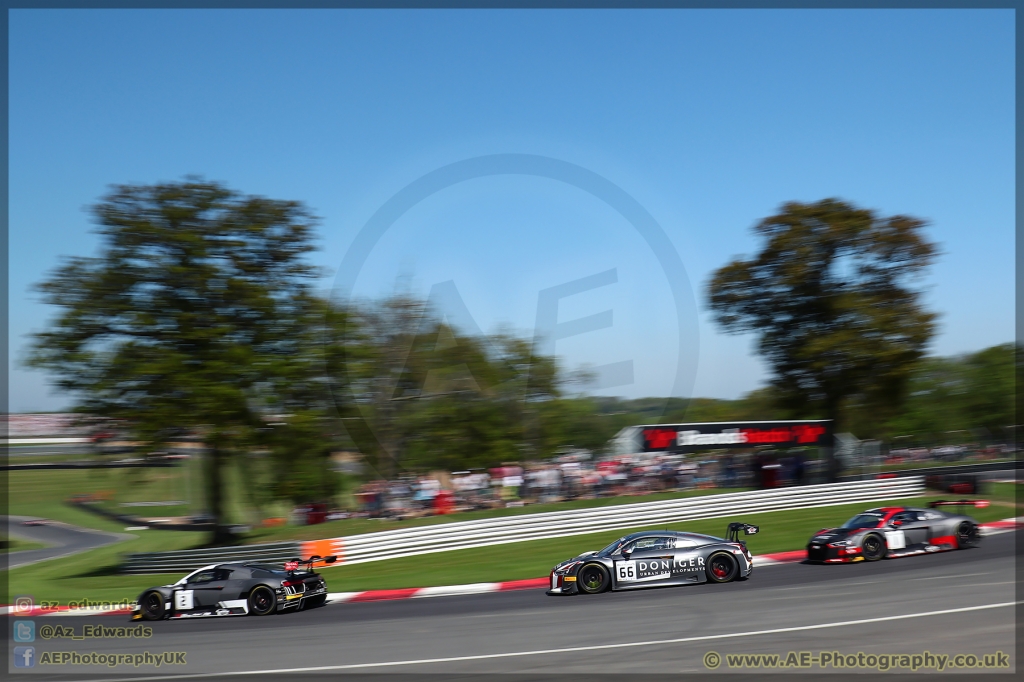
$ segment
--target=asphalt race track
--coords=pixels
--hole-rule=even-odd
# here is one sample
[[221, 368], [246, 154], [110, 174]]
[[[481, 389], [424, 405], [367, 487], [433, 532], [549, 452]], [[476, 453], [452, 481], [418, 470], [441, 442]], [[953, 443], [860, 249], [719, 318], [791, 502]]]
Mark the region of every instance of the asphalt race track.
[[44, 548], [27, 550], [10, 553], [7, 558], [7, 568], [16, 568], [49, 559], [68, 556], [114, 543], [133, 536], [81, 528], [67, 524], [49, 521], [45, 525], [25, 526], [24, 522], [35, 517], [11, 516], [1, 517], [6, 525], [9, 536], [50, 545]]
[[[1009, 673], [1015, 672], [1015, 531], [985, 538], [980, 548], [864, 564], [830, 565], [785, 564], [756, 569], [748, 581], [570, 597], [548, 597], [540, 590], [384, 602], [336, 604], [293, 614], [146, 623], [154, 629], [148, 640], [36, 640], [37, 657], [45, 651], [116, 652], [185, 651], [186, 665], [118, 668], [36, 666], [33, 672], [90, 674], [90, 678], [116, 677], [122, 679], [249, 671], [290, 679], [313, 673], [380, 673], [455, 674], [514, 673], [539, 676], [558, 673], [728, 673], [725, 661], [714, 672], [704, 667], [704, 654], [815, 652], [836, 650], [846, 654], [914, 654], [926, 651], [943, 654], [991, 654], [999, 650], [1011, 655]], [[130, 624], [121, 616], [81, 617], [36, 617], [36, 626], [60, 624], [80, 631], [84, 624]]]

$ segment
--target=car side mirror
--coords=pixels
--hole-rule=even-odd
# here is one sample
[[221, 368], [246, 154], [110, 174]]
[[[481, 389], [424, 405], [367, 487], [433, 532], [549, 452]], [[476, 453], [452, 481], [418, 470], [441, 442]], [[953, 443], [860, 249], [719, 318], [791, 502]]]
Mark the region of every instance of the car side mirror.
[[633, 552], [627, 550], [623, 550], [622, 555], [623, 557], [628, 560]]

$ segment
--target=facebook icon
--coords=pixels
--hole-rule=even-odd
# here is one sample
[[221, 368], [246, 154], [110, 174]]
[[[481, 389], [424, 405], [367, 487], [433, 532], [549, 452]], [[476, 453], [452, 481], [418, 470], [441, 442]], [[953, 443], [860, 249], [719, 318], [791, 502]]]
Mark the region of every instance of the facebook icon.
[[31, 668], [35, 666], [34, 655], [35, 652], [34, 647], [14, 647], [14, 664], [16, 668]]

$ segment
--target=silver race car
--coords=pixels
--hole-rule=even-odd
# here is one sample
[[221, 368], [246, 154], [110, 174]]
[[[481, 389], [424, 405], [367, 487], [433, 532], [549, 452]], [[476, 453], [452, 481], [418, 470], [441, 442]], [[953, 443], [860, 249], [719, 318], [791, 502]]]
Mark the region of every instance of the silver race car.
[[744, 542], [739, 540], [740, 533], [749, 535], [758, 533], [759, 527], [743, 523], [729, 523], [727, 538], [670, 530], [637, 532], [620, 538], [600, 551], [586, 552], [555, 566], [550, 575], [549, 595], [594, 594], [609, 590], [626, 590], [646, 587], [716, 582], [720, 583], [749, 577], [752, 570], [752, 558]]

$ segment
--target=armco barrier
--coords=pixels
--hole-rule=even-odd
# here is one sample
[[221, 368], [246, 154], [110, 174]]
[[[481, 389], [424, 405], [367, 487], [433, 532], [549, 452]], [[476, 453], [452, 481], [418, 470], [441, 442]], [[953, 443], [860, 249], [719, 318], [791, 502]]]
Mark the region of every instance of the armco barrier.
[[893, 479], [861, 481], [713, 495], [649, 502], [438, 524], [314, 541], [207, 550], [130, 555], [125, 566], [126, 572], [145, 573], [181, 571], [220, 561], [247, 559], [278, 561], [296, 556], [338, 555], [338, 563], [353, 564], [455, 550], [586, 534], [603, 531], [656, 526], [690, 520], [729, 517], [768, 512], [917, 496], [924, 491], [923, 477], [902, 477]]
[[417, 527], [302, 543], [304, 554], [337, 554], [341, 563], [354, 564], [446, 551], [497, 545], [529, 540], [557, 538], [611, 530], [657, 526], [689, 520], [728, 517], [746, 514], [825, 506], [920, 495], [924, 491], [923, 478], [916, 477], [818, 485], [695, 497], [643, 503], [524, 515]]
[[301, 542], [283, 542], [278, 543], [231, 547], [132, 554], [128, 555], [121, 571], [127, 573], [141, 574], [154, 573], [176, 573], [187, 572], [206, 565], [231, 561], [259, 561], [279, 563], [298, 557], [301, 551]]

